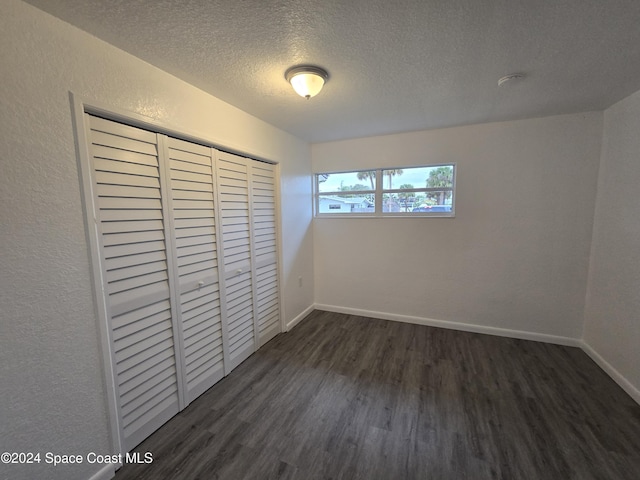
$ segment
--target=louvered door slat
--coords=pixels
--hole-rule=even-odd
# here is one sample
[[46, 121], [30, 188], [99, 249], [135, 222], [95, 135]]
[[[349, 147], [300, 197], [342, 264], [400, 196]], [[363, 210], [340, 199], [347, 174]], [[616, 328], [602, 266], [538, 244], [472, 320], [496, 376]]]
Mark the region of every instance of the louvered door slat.
[[142, 176], [157, 176], [158, 165], [156, 153], [148, 154], [130, 151], [94, 144], [93, 149], [94, 167], [96, 171], [118, 172], [124, 174], [130, 174]]
[[129, 344], [132, 341], [138, 341], [134, 338], [139, 334], [145, 335], [150, 332], [158, 331], [161, 329], [165, 328], [165, 323], [170, 326], [171, 318], [170, 310], [164, 310], [159, 312], [129, 323], [120, 328], [114, 328], [113, 333], [114, 339], [122, 340], [125, 345]]
[[[205, 262], [211, 262], [217, 265], [217, 255], [213, 255], [209, 252], [203, 252], [199, 253], [194, 253], [182, 256], [178, 258], [178, 266], [188, 268], [192, 266], [197, 266]], [[193, 270], [201, 270], [200, 268], [196, 268]], [[191, 246], [186, 248], [192, 248]]]
[[155, 210], [143, 209], [138, 210], [134, 209], [105, 210], [107, 209], [101, 211], [101, 219], [103, 222], [116, 221], [138, 221], [161, 220], [163, 219], [162, 212], [160, 209]]
[[214, 318], [220, 315], [221, 310], [219, 301], [211, 297], [206, 300], [206, 308], [198, 308], [198, 310], [193, 309], [185, 313], [183, 317], [183, 326], [185, 333], [196, 333], [201, 329], [207, 327], [209, 318]]
[[115, 173], [112, 171], [102, 171], [96, 170], [96, 174], [95, 176], [97, 184], [112, 185], [139, 186], [149, 188], [154, 188], [159, 189], [160, 187], [158, 178], [152, 175], [145, 176], [119, 172]]
[[215, 348], [222, 344], [222, 318], [218, 303], [219, 276], [218, 272], [215, 203], [213, 187], [215, 175], [212, 149], [169, 137], [167, 141], [167, 150], [176, 252], [177, 278], [180, 300], [180, 316], [182, 328], [187, 398], [190, 402], [224, 376], [224, 361]]
[[118, 402], [124, 446], [127, 451], [179, 411], [178, 381], [171, 315], [170, 292], [161, 197], [160, 167], [156, 134], [92, 116], [87, 116], [87, 124], [90, 130], [92, 170], [97, 218], [100, 222], [103, 270], [112, 335], [112, 347], [118, 391]]
[[107, 234], [137, 232], [152, 231], [157, 230], [162, 231], [164, 227], [161, 219], [140, 219], [136, 221], [125, 220], [121, 221], [109, 221], [103, 219], [102, 226], [102, 233]]

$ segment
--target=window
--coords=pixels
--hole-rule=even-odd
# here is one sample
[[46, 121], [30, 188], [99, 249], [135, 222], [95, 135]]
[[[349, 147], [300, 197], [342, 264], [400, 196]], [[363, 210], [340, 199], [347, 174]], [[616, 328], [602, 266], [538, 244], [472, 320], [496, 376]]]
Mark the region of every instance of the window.
[[454, 217], [455, 175], [455, 164], [445, 164], [397, 169], [387, 168], [372, 170], [332, 173], [320, 173], [315, 175], [316, 197], [316, 216], [348, 215], [353, 216], [385, 216]]
[[373, 214], [375, 207], [376, 185], [376, 173], [369, 171], [354, 172], [323, 174], [316, 174], [316, 210], [318, 214]]

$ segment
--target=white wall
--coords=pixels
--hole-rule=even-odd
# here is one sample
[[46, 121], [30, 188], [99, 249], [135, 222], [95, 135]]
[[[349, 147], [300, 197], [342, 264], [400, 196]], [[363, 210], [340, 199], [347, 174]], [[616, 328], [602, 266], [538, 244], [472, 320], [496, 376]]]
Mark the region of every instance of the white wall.
[[[99, 350], [71, 117], [69, 90], [88, 99], [142, 115], [186, 131], [281, 162], [284, 299], [285, 319], [290, 322], [313, 303], [313, 281], [310, 180], [310, 152], [309, 145], [119, 50], [17, 0], [3, 0], [0, 21], [0, 303], [0, 372], [0, 452], [51, 452], [63, 454], [109, 453], [109, 440]], [[0, 464], [0, 478], [89, 479], [101, 466], [84, 464], [75, 467], [53, 467], [43, 464], [22, 467]], [[298, 287], [298, 276], [304, 276], [304, 287]]]
[[375, 316], [421, 322], [426, 319], [446, 321], [450, 327], [488, 331], [492, 328], [507, 329], [505, 333], [530, 332], [554, 342], [581, 337], [602, 128], [602, 113], [588, 113], [373, 137], [312, 145], [312, 169], [317, 172], [457, 162], [456, 218], [389, 218], [375, 219], [319, 218], [314, 220], [315, 299], [320, 308], [335, 307], [340, 311], [373, 312]]
[[584, 341], [592, 350], [600, 364], [640, 403], [640, 91], [606, 110], [604, 114], [604, 126], [603, 143], [594, 226], [590, 269], [585, 314]]

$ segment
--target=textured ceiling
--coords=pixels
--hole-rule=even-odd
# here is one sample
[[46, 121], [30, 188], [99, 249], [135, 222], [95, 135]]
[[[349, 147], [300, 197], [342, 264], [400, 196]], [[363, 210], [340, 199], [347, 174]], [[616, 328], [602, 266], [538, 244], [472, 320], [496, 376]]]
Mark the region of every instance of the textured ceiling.
[[[604, 109], [640, 88], [640, 0], [64, 0], [26, 0], [32, 4], [272, 124], [312, 142], [495, 121]], [[296, 95], [283, 77], [287, 67], [305, 63], [326, 67], [331, 77], [323, 92], [308, 101]], [[497, 79], [512, 72], [526, 73], [526, 80], [498, 87]]]

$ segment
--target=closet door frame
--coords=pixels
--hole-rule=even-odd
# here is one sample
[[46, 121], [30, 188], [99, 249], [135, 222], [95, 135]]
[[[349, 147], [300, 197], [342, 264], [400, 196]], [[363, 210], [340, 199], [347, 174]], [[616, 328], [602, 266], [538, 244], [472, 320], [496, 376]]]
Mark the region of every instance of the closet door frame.
[[[118, 406], [118, 389], [116, 385], [115, 355], [109, 322], [110, 314], [105, 294], [107, 289], [104, 283], [104, 266], [101, 259], [102, 243], [101, 229], [96, 214], [98, 204], [94, 188], [90, 148], [91, 143], [90, 132], [85, 123], [85, 114], [93, 115], [124, 124], [148, 130], [157, 134], [167, 135], [187, 141], [206, 145], [248, 158], [273, 164], [276, 170], [276, 242], [278, 258], [279, 301], [281, 332], [287, 332], [282, 299], [282, 273], [280, 202], [280, 165], [266, 156], [234, 146], [222, 141], [199, 134], [193, 135], [159, 121], [69, 92], [77, 165], [85, 228], [95, 318], [98, 324], [98, 340], [110, 438], [110, 453], [115, 455], [126, 453], [123, 441], [123, 434]], [[121, 463], [112, 465], [114, 470], [122, 466]], [[219, 215], [219, 208], [216, 201], [215, 210]]]

